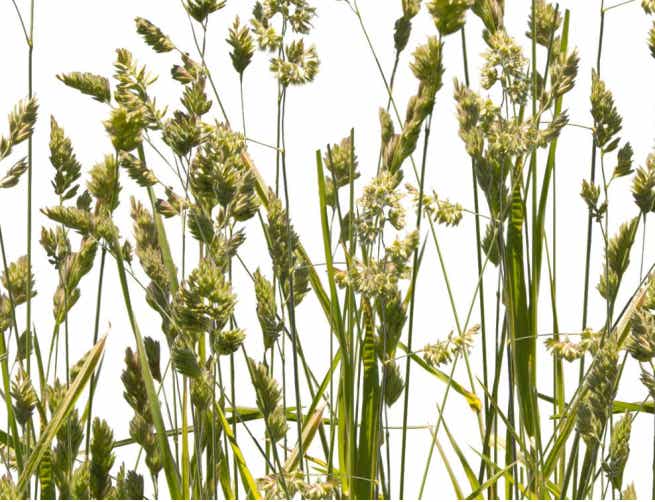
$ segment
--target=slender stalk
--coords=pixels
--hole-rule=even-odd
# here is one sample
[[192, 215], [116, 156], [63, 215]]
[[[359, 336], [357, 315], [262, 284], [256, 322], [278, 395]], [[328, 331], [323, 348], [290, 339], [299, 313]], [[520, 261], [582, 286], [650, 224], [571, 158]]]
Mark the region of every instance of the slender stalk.
[[[27, 270], [31, 272], [32, 256], [32, 212], [33, 158], [33, 139], [31, 134], [28, 139], [27, 200], [26, 233], [27, 231]], [[28, 99], [33, 98], [33, 63], [34, 41], [34, 17], [35, 9], [34, 0], [30, 0], [29, 34], [28, 49]], [[27, 297], [26, 310], [26, 341], [25, 354], [31, 354], [32, 300], [32, 281], [28, 280], [26, 283], [26, 293]], [[31, 357], [27, 356], [27, 374], [31, 376]]]
[[[585, 262], [584, 286], [581, 329], [585, 330], [587, 327], [590, 272], [591, 248], [593, 233], [593, 216], [589, 208], [587, 223], [587, 232]], [[601, 59], [604, 37], [605, 19], [604, 0], [601, 0], [599, 29], [596, 64], [596, 71], [600, 77], [601, 65]], [[595, 138], [592, 134], [590, 178], [590, 182], [594, 184], [596, 176], [596, 157], [597, 147]], [[583, 380], [585, 364], [585, 359], [583, 355], [580, 361], [578, 384], [581, 385]], [[577, 487], [577, 476], [578, 468], [573, 470], [573, 482], [572, 489], [575, 494]], [[578, 448], [579, 437], [575, 436], [573, 449], [577, 452]], [[578, 464], [577, 454], [575, 458], [576, 468]]]
[[242, 128], [244, 137], [247, 137], [246, 126], [245, 106], [244, 97], [243, 73], [241, 73], [239, 78], [240, 96], [241, 113], [242, 119]]
[[[483, 379], [484, 388], [488, 388], [488, 377], [487, 334], [485, 312], [484, 287], [484, 278], [482, 274], [482, 251], [481, 232], [479, 212], [479, 195], [475, 160], [471, 158], [472, 187], [474, 201], [475, 223], [476, 257], [477, 272], [479, 279], [478, 302], [479, 300], [480, 322], [482, 353]], [[470, 87], [470, 82], [468, 56], [465, 27], [461, 28], [461, 43], [463, 60], [465, 83], [467, 87]], [[489, 423], [491, 411], [486, 393], [484, 397], [485, 421], [486, 427], [489, 428]], [[488, 457], [490, 447], [487, 439], [483, 444], [483, 455]], [[480, 483], [482, 481], [483, 469], [485, 462], [481, 460], [479, 479]], [[490, 487], [489, 497], [494, 496], [494, 488]]]
[[156, 398], [152, 376], [147, 359], [145, 347], [141, 333], [136, 320], [130, 297], [125, 268], [120, 244], [116, 239], [112, 244], [112, 249], [116, 259], [122, 293], [128, 317], [136, 342], [138, 355], [140, 359], [142, 374], [149, 400], [150, 409], [157, 433], [158, 443], [170, 493], [173, 498], [182, 496], [182, 490], [180, 476], [172, 457], [168, 442], [165, 436], [165, 431], [159, 403]]
[[[14, 446], [14, 451], [19, 472], [21, 472], [23, 467], [23, 449], [20, 443], [20, 436], [18, 432], [17, 422], [11, 400], [8, 396], [10, 396], [10, 372], [8, 362], [9, 359], [4, 331], [0, 335], [0, 367], [2, 372], [3, 386], [7, 415], [7, 419]], [[3, 261], [5, 272], [7, 269], [5, 254], [4, 241], [2, 237], [2, 231], [0, 227], [0, 244], [2, 252]]]
[[[99, 333], [99, 329], [101, 306], [103, 283], [105, 262], [106, 258], [106, 248], [104, 246], [101, 252], [101, 258], [96, 300], [96, 309], [94, 325], [93, 346], [97, 344]], [[85, 454], [87, 458], [89, 454], [90, 436], [92, 416], [92, 408], [97, 380], [96, 381], [98, 375], [94, 372], [91, 376], [89, 388], [88, 413], [86, 428], [86, 435]]]
[[[285, 119], [287, 87], [281, 87], [278, 99], [278, 130], [277, 135], [278, 149], [282, 149], [276, 156], [278, 163], [277, 171], [281, 176], [285, 206], [287, 242], [287, 263], [295, 263], [295, 258], [292, 254], [290, 212], [290, 201], [286, 161], [285, 126]], [[301, 405], [299, 371], [298, 356], [298, 348], [299, 344], [297, 332], [295, 311], [296, 307], [294, 288], [294, 271], [290, 270], [288, 276], [288, 299], [282, 301], [286, 304], [289, 321], [292, 345], [292, 356], [294, 388], [296, 407], [299, 411], [302, 409]], [[304, 459], [302, 440], [302, 414], [298, 412], [297, 425], [297, 432], [299, 444], [299, 458]], [[276, 191], [279, 177], [276, 173]]]
[[[409, 356], [406, 361], [405, 374], [405, 386], [403, 402], [403, 419], [402, 423], [403, 427], [402, 433], [400, 471], [399, 494], [400, 499], [404, 499], [406, 460], [407, 436], [407, 427], [409, 412], [409, 394], [411, 370], [410, 360]], [[419, 187], [419, 194], [416, 221], [416, 228], [420, 236], [421, 218], [423, 207], [423, 200], [426, 164], [432, 114], [430, 114], [425, 128]], [[409, 321], [407, 345], [407, 352], [411, 353], [412, 349], [417, 276], [418, 266], [418, 249], [414, 250], [411, 280], [411, 292], [409, 308]]]

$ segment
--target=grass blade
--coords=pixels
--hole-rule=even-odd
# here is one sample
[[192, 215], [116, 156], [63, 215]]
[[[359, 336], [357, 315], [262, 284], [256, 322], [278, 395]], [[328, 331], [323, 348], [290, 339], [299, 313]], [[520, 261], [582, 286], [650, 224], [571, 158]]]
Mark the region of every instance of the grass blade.
[[353, 482], [353, 496], [359, 499], [369, 500], [375, 498], [375, 491], [377, 475], [377, 467], [380, 438], [379, 424], [380, 418], [380, 389], [374, 333], [373, 316], [368, 300], [363, 300], [363, 320], [365, 328], [365, 335], [362, 350], [363, 380], [363, 389], [361, 397], [362, 404], [359, 442], [357, 448], [355, 470], [355, 478]]
[[137, 353], [139, 358], [142, 375], [145, 384], [149, 405], [156, 431], [157, 440], [161, 455], [161, 459], [166, 476], [171, 498], [178, 498], [182, 496], [180, 477], [179, 471], [171, 452], [167, 438], [158, 397], [155, 390], [154, 381], [151, 373], [144, 342], [134, 314], [130, 297], [125, 268], [120, 244], [115, 240], [113, 244], [113, 249], [115, 253], [121, 287], [128, 316], [137, 346]]
[[105, 343], [106, 337], [102, 337], [89, 353], [77, 376], [70, 386], [57, 410], [54, 413], [52, 418], [40, 435], [39, 439], [28, 459], [21, 474], [17, 485], [19, 492], [23, 492], [27, 486], [31, 477], [36, 470], [44, 456], [49, 451], [52, 441], [72, 410], [76, 402], [90, 378], [98, 363], [103, 352]]
[[[452, 389], [464, 397], [471, 408], [474, 412], [479, 413], [482, 409], [482, 402], [475, 394], [467, 390], [460, 384], [456, 381], [450, 378], [447, 374], [436, 368], [434, 368], [429, 365], [420, 357], [416, 354], [412, 354], [408, 356], [422, 368], [446, 384], [451, 384]], [[407, 347], [401, 342], [399, 342], [397, 346], [407, 354]]]
[[235, 438], [229, 423], [219, 406], [215, 406], [218, 417], [225, 434], [230, 444], [234, 457], [239, 472], [244, 486], [250, 499], [261, 500], [262, 498], [257, 487], [255, 480], [248, 468], [240, 448]]

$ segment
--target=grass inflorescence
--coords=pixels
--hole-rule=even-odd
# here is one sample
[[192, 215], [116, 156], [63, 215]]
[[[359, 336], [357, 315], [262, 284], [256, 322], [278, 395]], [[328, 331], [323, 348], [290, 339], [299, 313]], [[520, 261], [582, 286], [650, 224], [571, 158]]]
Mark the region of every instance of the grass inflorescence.
[[[84, 499], [202, 498], [286, 498], [369, 499], [431, 496], [427, 482], [439, 469], [453, 494], [461, 498], [542, 498], [637, 497], [629, 462], [634, 422], [655, 411], [655, 276], [644, 259], [648, 215], [655, 210], [655, 153], [641, 156], [625, 138], [620, 107], [600, 71], [606, 15], [615, 8], [640, 8], [636, 2], [600, 3], [598, 56], [590, 66], [569, 43], [571, 12], [545, 0], [531, 0], [526, 33], [505, 25], [504, 0], [402, 0], [389, 37], [393, 47], [391, 72], [385, 71], [357, 0], [340, 1], [344, 14], [354, 16], [387, 93], [378, 113], [379, 145], [359, 143], [355, 129], [315, 153], [317, 216], [321, 252], [311, 255], [293, 218], [303, 209], [290, 190], [292, 175], [286, 110], [298, 87], [311, 85], [321, 71], [321, 49], [312, 44], [313, 25], [320, 11], [308, 0], [251, 1], [246, 15], [229, 21], [221, 39], [232, 68], [211, 68], [207, 61], [209, 20], [223, 15], [225, 0], [185, 0], [179, 7], [191, 27], [192, 47], [187, 47], [143, 16], [134, 19], [136, 31], [155, 54], [177, 59], [166, 75], [177, 88], [180, 100], [173, 111], [158, 104], [153, 85], [158, 77], [126, 48], [117, 48], [112, 79], [82, 70], [56, 75], [60, 83], [103, 106], [103, 127], [112, 145], [90, 169], [82, 165], [59, 117], [42, 120], [33, 90], [34, 16], [39, 4], [14, 5], [25, 37], [29, 71], [26, 98], [8, 109], [8, 127], [0, 136], [0, 190], [25, 190], [27, 241], [24, 256], [8, 257], [0, 227], [2, 262], [0, 302], [0, 365], [6, 429], [0, 431], [0, 497]], [[580, 332], [561, 331], [557, 295], [571, 279], [557, 276], [557, 188], [558, 140], [572, 129], [566, 107], [580, 70], [591, 72], [588, 125], [591, 156], [579, 193], [587, 224], [579, 246], [586, 247]], [[471, 173], [473, 207], [442, 196], [428, 181], [439, 101], [453, 101], [467, 171]], [[120, 364], [125, 413], [97, 417], [97, 401], [103, 398], [103, 354], [107, 339], [100, 327], [107, 300], [105, 274], [115, 268], [120, 290], [111, 315], [126, 318], [132, 337]], [[247, 81], [263, 55], [275, 84], [273, 145], [249, 138], [246, 127]], [[37, 246], [32, 243], [32, 187], [46, 176], [33, 177], [33, 137], [36, 124], [50, 127], [48, 150], [55, 204], [40, 208], [45, 220]], [[465, 299], [456, 298], [457, 273], [446, 265], [444, 242], [467, 218], [474, 222], [474, 291]], [[440, 337], [420, 338], [424, 267], [432, 260], [444, 281], [429, 286], [447, 299], [455, 324]], [[466, 27], [474, 17], [485, 46], [478, 75], [470, 74]], [[463, 399], [477, 428], [463, 437], [448, 412], [454, 399]], [[639, 369], [642, 401], [621, 401], [621, 383], [632, 365]], [[38, 288], [33, 253], [46, 255], [56, 286], [53, 293]], [[83, 335], [71, 331], [69, 320], [83, 305], [94, 311], [94, 324]], [[273, 151], [275, 167], [263, 175], [248, 151], [253, 143]], [[436, 403], [431, 422], [417, 425], [415, 395]], [[51, 293], [52, 324], [34, 326], [34, 309]], [[414, 92], [403, 104], [394, 89], [400, 71], [412, 77]], [[413, 27], [422, 15], [431, 21], [432, 33], [411, 49]], [[633, 199], [632, 212], [619, 227], [609, 222], [620, 215], [613, 198]], [[216, 75], [238, 80], [238, 97], [221, 94]], [[446, 54], [461, 49], [463, 73], [445, 68]], [[243, 256], [247, 238], [264, 244], [254, 262]], [[242, 117], [231, 122], [224, 105], [234, 98]], [[424, 451], [411, 451], [410, 434], [424, 434]], [[88, 352], [79, 360], [72, 358], [71, 337]], [[378, 165], [363, 165], [363, 149], [372, 149]], [[81, 289], [93, 269], [98, 278], [92, 291]], [[655, 57], [655, 21], [646, 43]], [[603, 256], [600, 270], [593, 270], [592, 250]], [[655, 14], [655, 3], [643, 0], [644, 16]], [[427, 394], [416, 378], [427, 377], [434, 385]], [[128, 207], [129, 226], [117, 216], [120, 207]], [[445, 79], [454, 79], [452, 97], [443, 92]], [[321, 361], [308, 347], [321, 343]], [[136, 460], [123, 454], [130, 446], [138, 452]], [[141, 298], [153, 312], [139, 311]], [[638, 283], [629, 272], [639, 265]], [[311, 323], [302, 312], [314, 308]], [[129, 431], [123, 440], [113, 430]]]

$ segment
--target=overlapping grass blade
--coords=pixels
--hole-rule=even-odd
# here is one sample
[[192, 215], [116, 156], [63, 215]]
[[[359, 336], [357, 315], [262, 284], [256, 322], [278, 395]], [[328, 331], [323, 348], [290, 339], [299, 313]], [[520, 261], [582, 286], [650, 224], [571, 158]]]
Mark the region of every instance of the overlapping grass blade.
[[106, 337], [102, 337], [99, 341], [91, 350], [88, 354], [77, 376], [70, 385], [62, 401], [43, 431], [41, 431], [39, 439], [26, 462], [17, 484], [17, 487], [20, 493], [25, 489], [31, 477], [36, 471], [40, 464], [44, 456], [49, 450], [53, 439], [66, 420], [100, 360], [104, 349]]

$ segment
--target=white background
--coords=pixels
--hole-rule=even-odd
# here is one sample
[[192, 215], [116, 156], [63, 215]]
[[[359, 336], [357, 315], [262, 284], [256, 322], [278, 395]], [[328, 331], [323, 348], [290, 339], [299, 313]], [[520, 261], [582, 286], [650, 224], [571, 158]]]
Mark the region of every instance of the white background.
[[[34, 264], [38, 294], [34, 302], [34, 322], [42, 344], [50, 338], [52, 297], [57, 279], [38, 243], [40, 225], [49, 225], [37, 209], [56, 202], [49, 182], [54, 172], [48, 160], [49, 115], [54, 115], [73, 143], [85, 171], [112, 149], [101, 122], [108, 116], [108, 108], [67, 88], [54, 78], [58, 72], [89, 71], [111, 77], [116, 47], [128, 48], [153, 72], [162, 76], [153, 89], [160, 103], [176, 109], [182, 89], [168, 77], [171, 65], [178, 62], [175, 53], [158, 55], [149, 50], [135, 32], [133, 18], [140, 15], [154, 22], [183, 49], [195, 53], [187, 18], [180, 3], [174, 0], [36, 1], [34, 88], [40, 102], [40, 120], [36, 128], [34, 158]], [[315, 83], [288, 91], [287, 144], [293, 221], [313, 261], [323, 262], [314, 151], [340, 140], [354, 126], [363, 182], [375, 172], [379, 143], [378, 107], [386, 105], [386, 91], [355, 16], [343, 1], [315, 0], [318, 13], [310, 39], [317, 46], [322, 65]], [[624, 121], [623, 137], [633, 143], [636, 164], [642, 164], [650, 151], [655, 130], [654, 102], [655, 61], [650, 57], [646, 41], [651, 22], [635, 2], [607, 12], [601, 74], [614, 94]], [[587, 210], [579, 196], [581, 178], [588, 176], [591, 140], [588, 130], [569, 126], [560, 141], [557, 161], [558, 235], [557, 264], [560, 331], [580, 332]], [[451, 79], [464, 79], [459, 35], [453, 35], [445, 40], [445, 85], [438, 95], [428, 159], [426, 186], [472, 210], [470, 163], [458, 138]], [[126, 437], [131, 412], [122, 397], [121, 373], [124, 348], [133, 344], [112, 260], [108, 260], [100, 331], [109, 334], [100, 389], [94, 411], [113, 425], [117, 438]], [[600, 0], [574, 1], [561, 1], [560, 10], [571, 9], [570, 47], [578, 47], [582, 61], [576, 88], [564, 100], [572, 122], [589, 126], [590, 77], [597, 50]], [[429, 244], [418, 286], [415, 348], [444, 336], [455, 326], [433, 244]], [[0, 114], [4, 115], [27, 93], [27, 51], [12, 2], [4, 0], [0, 3]], [[207, 60], [232, 123], [240, 126], [238, 79], [230, 64], [225, 36], [236, 14], [247, 20], [252, 2], [231, 0], [226, 8], [210, 18]], [[464, 318], [477, 281], [473, 219], [469, 214], [458, 229], [439, 229], [439, 237], [460, 317]], [[274, 144], [276, 84], [268, 69], [268, 55], [257, 53], [245, 76], [248, 137]], [[385, 73], [389, 75], [393, 62], [393, 23], [401, 12], [399, 0], [359, 0], [363, 18]], [[0, 193], [0, 219], [10, 261], [25, 253], [25, 180], [17, 188]], [[98, 266], [82, 282], [82, 298], [70, 315], [72, 361], [91, 347]], [[635, 480], [641, 496], [650, 493], [653, 427], [652, 417], [642, 416], [636, 420], [626, 481]], [[328, 329], [315, 302], [307, 301], [299, 308], [299, 331], [317, 376], [327, 368]], [[410, 425], [434, 424], [445, 386], [413, 367]], [[474, 465], [479, 461], [472, 449], [481, 446], [475, 418], [461, 398], [451, 392], [445, 421]], [[416, 19], [408, 48], [401, 60], [394, 95], [401, 110], [417, 86], [408, 66], [409, 52], [436, 31], [424, 9]], [[255, 319], [252, 287], [244, 273], [235, 273], [235, 290], [239, 297], [237, 317], [249, 334], [246, 344], [251, 353], [260, 355], [260, 333]], [[425, 429], [409, 432], [408, 496], [415, 496], [431, 438]], [[610, 221], [611, 229], [635, 213], [627, 177], [612, 186]], [[509, 32], [525, 45], [529, 0], [507, 0], [506, 23]], [[473, 87], [478, 90], [478, 72], [483, 48], [480, 20], [469, 14], [467, 32]], [[268, 254], [256, 226], [252, 228], [242, 256], [249, 267], [270, 270]], [[117, 218], [124, 237], [131, 237], [128, 194], [145, 201], [145, 193], [124, 176], [122, 196]], [[137, 284], [131, 286], [142, 332], [159, 338], [157, 316], [146, 306]], [[645, 395], [636, 367], [629, 362], [619, 396], [623, 400], [642, 400]], [[440, 458], [435, 456], [426, 493], [453, 494]], [[261, 172], [271, 183], [275, 174], [274, 155], [271, 149], [253, 144], [249, 148]], [[619, 303], [625, 300], [639, 279], [639, 252], [635, 252]], [[600, 295], [591, 290], [590, 327], [598, 327], [604, 311]], [[486, 275], [488, 317], [493, 313], [496, 273], [490, 269]], [[544, 289], [540, 332], [551, 331], [549, 295]], [[237, 390], [239, 404], [254, 405], [249, 382], [241, 378]], [[550, 366], [544, 350], [539, 373], [544, 392], [550, 392]], [[592, 287], [599, 276], [602, 245], [598, 238], [593, 247]], [[402, 404], [395, 404], [390, 413], [390, 424], [401, 425]], [[149, 151], [149, 163], [165, 179], [167, 168]], [[391, 431], [396, 472], [401, 434]], [[655, 258], [651, 236], [647, 237], [646, 268]], [[478, 347], [471, 356], [476, 377], [481, 377]], [[463, 365], [455, 372], [459, 381], [467, 382]], [[119, 451], [119, 460], [133, 458], [133, 451]], [[245, 450], [248, 457], [257, 466], [257, 452]], [[179, 225], [173, 222], [168, 231], [179, 236]], [[25, 16], [30, 2], [18, 0]], [[179, 259], [179, 237], [171, 243]], [[544, 406], [542, 419], [546, 422], [550, 409]], [[479, 321], [477, 307], [470, 322]], [[189, 252], [190, 264], [198, 257]]]

